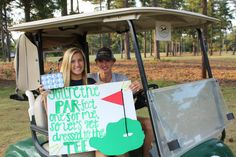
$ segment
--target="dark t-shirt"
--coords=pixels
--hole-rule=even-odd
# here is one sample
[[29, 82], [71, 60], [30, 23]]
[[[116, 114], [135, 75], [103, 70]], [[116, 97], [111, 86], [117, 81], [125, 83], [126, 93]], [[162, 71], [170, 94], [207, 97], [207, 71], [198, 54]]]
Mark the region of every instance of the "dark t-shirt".
[[[80, 80], [71, 80], [70, 82], [70, 86], [76, 86], [83, 85], [82, 79]], [[87, 79], [89, 85], [90, 84], [95, 84], [96, 82], [94, 79], [90, 78]]]

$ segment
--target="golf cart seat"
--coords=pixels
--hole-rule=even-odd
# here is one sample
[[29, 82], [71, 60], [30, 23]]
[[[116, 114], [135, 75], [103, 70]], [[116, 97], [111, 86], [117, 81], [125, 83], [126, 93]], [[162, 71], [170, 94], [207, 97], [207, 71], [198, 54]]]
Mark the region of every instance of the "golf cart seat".
[[[42, 96], [40, 95], [35, 99], [33, 92], [32, 92], [28, 90], [25, 92], [28, 98], [29, 103], [29, 107], [28, 111], [30, 122], [30, 127], [32, 135], [32, 139], [35, 146], [35, 148], [39, 154], [43, 157], [48, 157], [49, 155], [49, 151], [48, 134], [48, 127], [46, 111], [45, 112], [44, 106], [42, 103]], [[88, 152], [84, 153], [75, 154], [67, 155], [60, 155], [63, 157], [73, 157], [77, 156], [82, 157], [94, 157], [94, 152]]]
[[[30, 122], [30, 127], [32, 135], [32, 139], [35, 146], [35, 148], [40, 155], [43, 156], [49, 156], [48, 151], [48, 142], [46, 138], [48, 135], [47, 129], [47, 125], [46, 114], [41, 103], [42, 96], [40, 94], [35, 100], [35, 98], [32, 92], [27, 90], [26, 93], [29, 103], [29, 107], [28, 111]], [[45, 140], [42, 141], [42, 138], [39, 139], [38, 133], [44, 136]]]

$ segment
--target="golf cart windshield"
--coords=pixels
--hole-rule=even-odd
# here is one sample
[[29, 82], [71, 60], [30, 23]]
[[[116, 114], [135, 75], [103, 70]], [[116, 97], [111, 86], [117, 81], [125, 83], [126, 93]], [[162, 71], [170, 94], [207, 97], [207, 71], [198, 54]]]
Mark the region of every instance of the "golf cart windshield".
[[154, 105], [151, 105], [151, 110], [155, 111], [154, 116], [157, 121], [154, 125], [160, 134], [158, 141], [160, 148], [161, 156], [166, 157], [179, 156], [183, 154], [187, 151], [201, 143], [202, 143], [211, 138], [217, 138], [223, 130], [230, 119], [227, 114], [228, 114], [228, 110], [223, 100], [218, 83], [215, 79], [208, 79], [199, 81], [167, 87], [153, 90], [150, 91], [150, 96], [152, 101]]

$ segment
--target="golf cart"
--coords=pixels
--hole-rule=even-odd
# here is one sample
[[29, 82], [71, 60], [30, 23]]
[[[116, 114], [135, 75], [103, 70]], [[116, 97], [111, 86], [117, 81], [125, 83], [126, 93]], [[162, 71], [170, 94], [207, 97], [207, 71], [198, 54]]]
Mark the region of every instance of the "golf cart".
[[[179, 156], [186, 157], [208, 157], [212, 156], [230, 157], [234, 156], [230, 149], [224, 144], [225, 128], [229, 121], [235, 118], [233, 114], [228, 112], [227, 107], [224, 103], [217, 80], [213, 78], [201, 29], [202, 26], [219, 21], [217, 19], [191, 12], [178, 10], [159, 8], [143, 7], [141, 8], [127, 8], [90, 13], [72, 15], [24, 23], [11, 27], [10, 31], [20, 31], [25, 33], [19, 39], [16, 56], [16, 81], [18, 90], [27, 91], [30, 106], [29, 111], [33, 142], [38, 153], [42, 156], [49, 156], [47, 149], [42, 146], [46, 144], [42, 139], [38, 139], [37, 133], [47, 135], [47, 124], [39, 121], [44, 121], [42, 115], [38, 116], [37, 112], [42, 109], [36, 109], [39, 105], [38, 98], [34, 99], [34, 97], [30, 91], [36, 90], [40, 84], [40, 75], [45, 74], [44, 63], [44, 52], [47, 50], [57, 49], [59, 47], [63, 49], [73, 44], [81, 47], [85, 53], [88, 63], [87, 67], [89, 70], [89, 55], [88, 44], [86, 38], [87, 34], [106, 33], [112, 32], [123, 33], [130, 32], [133, 40], [135, 55], [143, 87], [143, 95], [147, 100], [146, 102], [152, 123], [154, 133], [155, 137], [153, 147], [150, 152], [153, 157], [175, 157]], [[165, 22], [170, 24], [172, 28], [177, 28], [184, 27], [188, 28], [192, 27], [196, 29], [198, 33], [205, 65], [209, 79], [158, 89], [149, 89], [142, 59], [139, 48], [136, 32], [155, 29], [159, 22]], [[130, 153], [130, 156], [139, 157], [143, 156], [135, 151]], [[8, 151], [5, 156], [8, 156], [12, 152]]]

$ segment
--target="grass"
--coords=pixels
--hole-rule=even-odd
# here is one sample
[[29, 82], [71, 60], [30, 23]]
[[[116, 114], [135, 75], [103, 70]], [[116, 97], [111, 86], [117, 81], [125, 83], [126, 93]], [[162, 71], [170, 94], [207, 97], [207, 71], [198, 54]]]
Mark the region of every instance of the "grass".
[[11, 87], [5, 87], [1, 88], [0, 93], [1, 100], [0, 103], [0, 116], [1, 120], [0, 131], [1, 136], [0, 136], [0, 156], [4, 156], [1, 153], [1, 152], [5, 150], [9, 144], [14, 143], [19, 140], [23, 138], [28, 137], [30, 136], [29, 123], [27, 111], [28, 106], [28, 102], [21, 102], [9, 99], [9, 94], [14, 92], [14, 87], [10, 86]]
[[[14, 93], [14, 86], [12, 85], [1, 88], [0, 93], [1, 100], [0, 103], [0, 109], [1, 107], [0, 114], [1, 121], [0, 132], [1, 136], [0, 137], [0, 156], [3, 156], [3, 152], [5, 151], [9, 144], [12, 144], [22, 139], [30, 136], [29, 123], [27, 109], [28, 111], [28, 102], [25, 102], [17, 101], [9, 99], [9, 95], [13, 93]], [[225, 100], [229, 107], [229, 110], [235, 114], [236, 114], [236, 87], [223, 87], [222, 90]], [[227, 135], [226, 142], [236, 155], [236, 125], [234, 121], [233, 123], [229, 124], [229, 125], [226, 131]], [[162, 87], [175, 84], [177, 83], [173, 82], [159, 81], [157, 82], [151, 82], [154, 83], [158, 83], [159, 86]], [[148, 116], [147, 108], [146, 110], [145, 108], [138, 111], [137, 114], [143, 116]], [[234, 140], [234, 142], [229, 142], [229, 138]]]
[[[184, 57], [182, 56], [168, 56], [167, 58], [165, 53], [161, 53], [161, 60], [159, 61], [166, 62], [175, 62], [183, 60], [196, 61], [201, 61], [201, 56], [200, 54], [197, 56], [193, 56], [192, 54], [186, 55], [185, 53]], [[236, 55], [232, 55], [232, 53], [223, 53], [221, 56], [217, 55], [209, 56], [209, 60], [224, 60], [226, 62], [235, 62], [236, 64]], [[47, 57], [46, 61], [51, 62], [57, 62], [60, 57]], [[145, 60], [151, 61], [156, 60], [152, 55], [151, 57], [148, 53], [146, 58], [145, 59], [142, 52], [142, 59]], [[123, 55], [123, 59], [122, 59], [120, 54], [114, 54], [116, 60], [125, 60], [125, 55]], [[89, 60], [90, 62], [94, 62], [95, 58], [95, 55], [89, 55]], [[131, 59], [135, 59], [135, 54], [133, 53], [131, 53]]]
[[[225, 103], [228, 105], [229, 109], [229, 111], [234, 113], [234, 116], [236, 116], [236, 87], [224, 87], [223, 89], [222, 87], [222, 92], [224, 96]], [[226, 144], [231, 148], [235, 155], [236, 153], [236, 123], [234, 119], [228, 126], [226, 130], [226, 134], [228, 134], [226, 140]], [[230, 139], [233, 139], [233, 142], [229, 142]]]

